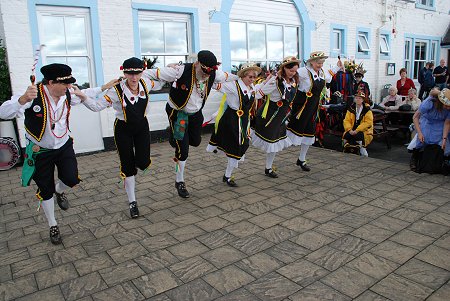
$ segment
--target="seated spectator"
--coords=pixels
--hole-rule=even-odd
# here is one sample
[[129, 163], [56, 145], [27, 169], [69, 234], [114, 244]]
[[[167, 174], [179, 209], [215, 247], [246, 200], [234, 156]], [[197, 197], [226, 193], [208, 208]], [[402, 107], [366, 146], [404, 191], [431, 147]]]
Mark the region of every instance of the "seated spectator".
[[388, 89], [389, 95], [385, 97], [379, 105], [381, 107], [386, 110], [398, 110], [399, 106], [403, 105], [403, 101], [401, 96], [397, 94], [397, 88], [396, 88], [392, 86]]
[[446, 156], [450, 155], [450, 147], [448, 139], [448, 134], [450, 126], [450, 90], [445, 88], [442, 92], [437, 89], [430, 90], [430, 96], [423, 101], [414, 115], [413, 119], [415, 128], [417, 133], [408, 146], [408, 150], [412, 152], [410, 163], [410, 168], [415, 172], [419, 158], [419, 151], [423, 149], [427, 145], [436, 144], [441, 145], [445, 152], [444, 155]]
[[404, 104], [410, 105], [412, 111], [416, 111], [419, 107], [421, 103], [421, 101], [417, 96], [417, 90], [413, 88], [411, 88], [408, 92], [408, 97], [405, 99]]
[[409, 89], [413, 88], [415, 89], [416, 88], [414, 83], [413, 80], [407, 77], [407, 72], [406, 68], [401, 68], [399, 72], [400, 76], [400, 78], [397, 82], [396, 87], [397, 85], [398, 94], [402, 96], [407, 96], [408, 94]]
[[356, 145], [360, 147], [360, 154], [363, 156], [368, 156], [366, 148], [369, 145], [373, 138], [373, 115], [369, 105], [365, 103], [366, 95], [360, 90], [354, 97], [354, 102], [347, 111], [343, 124], [345, 133], [343, 135], [344, 147], [349, 146]]

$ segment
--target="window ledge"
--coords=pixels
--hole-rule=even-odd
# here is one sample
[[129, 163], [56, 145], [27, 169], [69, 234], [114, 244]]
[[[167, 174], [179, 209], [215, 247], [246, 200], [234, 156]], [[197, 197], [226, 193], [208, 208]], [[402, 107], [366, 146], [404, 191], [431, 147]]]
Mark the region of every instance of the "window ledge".
[[355, 56], [355, 57], [360, 59], [364, 58], [365, 59], [369, 59], [370, 57], [370, 52], [363, 53], [359, 53], [357, 52]]
[[436, 11], [436, 9], [433, 5], [433, 8], [432, 6], [428, 6], [416, 3], [416, 6], [415, 7], [419, 9], [422, 9], [432, 11]]

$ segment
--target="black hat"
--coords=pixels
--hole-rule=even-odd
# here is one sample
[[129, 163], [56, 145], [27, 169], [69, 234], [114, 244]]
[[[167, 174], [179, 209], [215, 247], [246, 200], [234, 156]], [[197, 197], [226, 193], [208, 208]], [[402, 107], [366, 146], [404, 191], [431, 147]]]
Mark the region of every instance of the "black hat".
[[76, 82], [76, 79], [71, 75], [72, 70], [68, 65], [56, 63], [55, 63], [43, 66], [40, 70], [46, 80], [51, 80], [63, 83], [70, 84]]
[[122, 66], [121, 69], [124, 73], [135, 74], [137, 74], [143, 72], [144, 68], [144, 61], [139, 59], [140, 58], [133, 57], [124, 61]]
[[201, 50], [198, 54], [198, 61], [203, 65], [207, 67], [213, 68], [217, 66], [218, 64], [216, 56], [210, 51], [208, 50]]

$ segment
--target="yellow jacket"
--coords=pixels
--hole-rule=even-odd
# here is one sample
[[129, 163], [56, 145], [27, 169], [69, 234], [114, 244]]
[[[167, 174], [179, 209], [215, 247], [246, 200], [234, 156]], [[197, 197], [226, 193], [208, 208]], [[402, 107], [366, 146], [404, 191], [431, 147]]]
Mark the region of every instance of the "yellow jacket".
[[[354, 129], [358, 132], [363, 132], [364, 136], [364, 145], [366, 146], [370, 144], [373, 139], [373, 114], [371, 110], [369, 105], [365, 104], [360, 116], [360, 121], [359, 125]], [[344, 134], [354, 128], [356, 121], [356, 104], [353, 104], [347, 111], [343, 124], [344, 130]]]

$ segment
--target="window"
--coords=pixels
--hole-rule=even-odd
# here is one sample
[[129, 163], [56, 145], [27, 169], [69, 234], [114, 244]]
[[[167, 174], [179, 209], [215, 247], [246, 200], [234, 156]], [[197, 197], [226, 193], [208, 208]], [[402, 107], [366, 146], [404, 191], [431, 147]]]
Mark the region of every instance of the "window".
[[411, 48], [412, 40], [408, 38], [406, 40], [405, 38], [404, 56], [404, 67], [407, 69], [408, 73], [411, 72]]
[[77, 83], [84, 88], [87, 88], [95, 85], [94, 74], [93, 56], [91, 31], [90, 24], [89, 9], [84, 8], [36, 6], [39, 32], [39, 36], [41, 43], [47, 45], [43, 50], [43, 65], [53, 63], [62, 63], [71, 66], [73, 75], [77, 80]]
[[139, 11], [139, 28], [140, 48], [141, 56], [151, 59], [158, 57], [155, 67], [162, 67], [171, 63], [186, 62], [192, 50], [190, 33], [191, 31], [190, 17], [188, 14], [174, 13], [162, 13], [150, 11]]
[[381, 35], [380, 42], [380, 53], [385, 54], [389, 54], [390, 52], [389, 40], [389, 36], [385, 35]]
[[268, 69], [272, 70], [278, 64], [287, 56], [299, 56], [299, 27], [275, 24], [269, 24], [246, 22], [230, 22], [230, 37], [231, 59], [232, 71], [237, 71], [240, 65], [247, 62], [252, 62], [259, 63], [263, 69]]
[[419, 72], [424, 66], [426, 62], [427, 56], [428, 43], [429, 42], [425, 41], [416, 40], [414, 46], [414, 63], [413, 68], [414, 66], [413, 73], [413, 78], [416, 79], [418, 78], [418, 74]]
[[437, 54], [438, 49], [439, 41], [432, 40], [431, 42], [430, 55], [430, 61], [434, 62], [436, 67], [438, 65], [438, 61]]
[[426, 9], [431, 10], [435, 10], [435, 1], [433, 0], [416, 0], [416, 8]]
[[331, 25], [330, 40], [330, 56], [333, 57], [338, 57], [338, 56], [342, 55], [346, 56], [346, 35], [347, 27], [342, 25], [334, 24]]
[[357, 34], [357, 48], [356, 57], [359, 58], [370, 58], [370, 39], [369, 30], [363, 29], [358, 29]]

